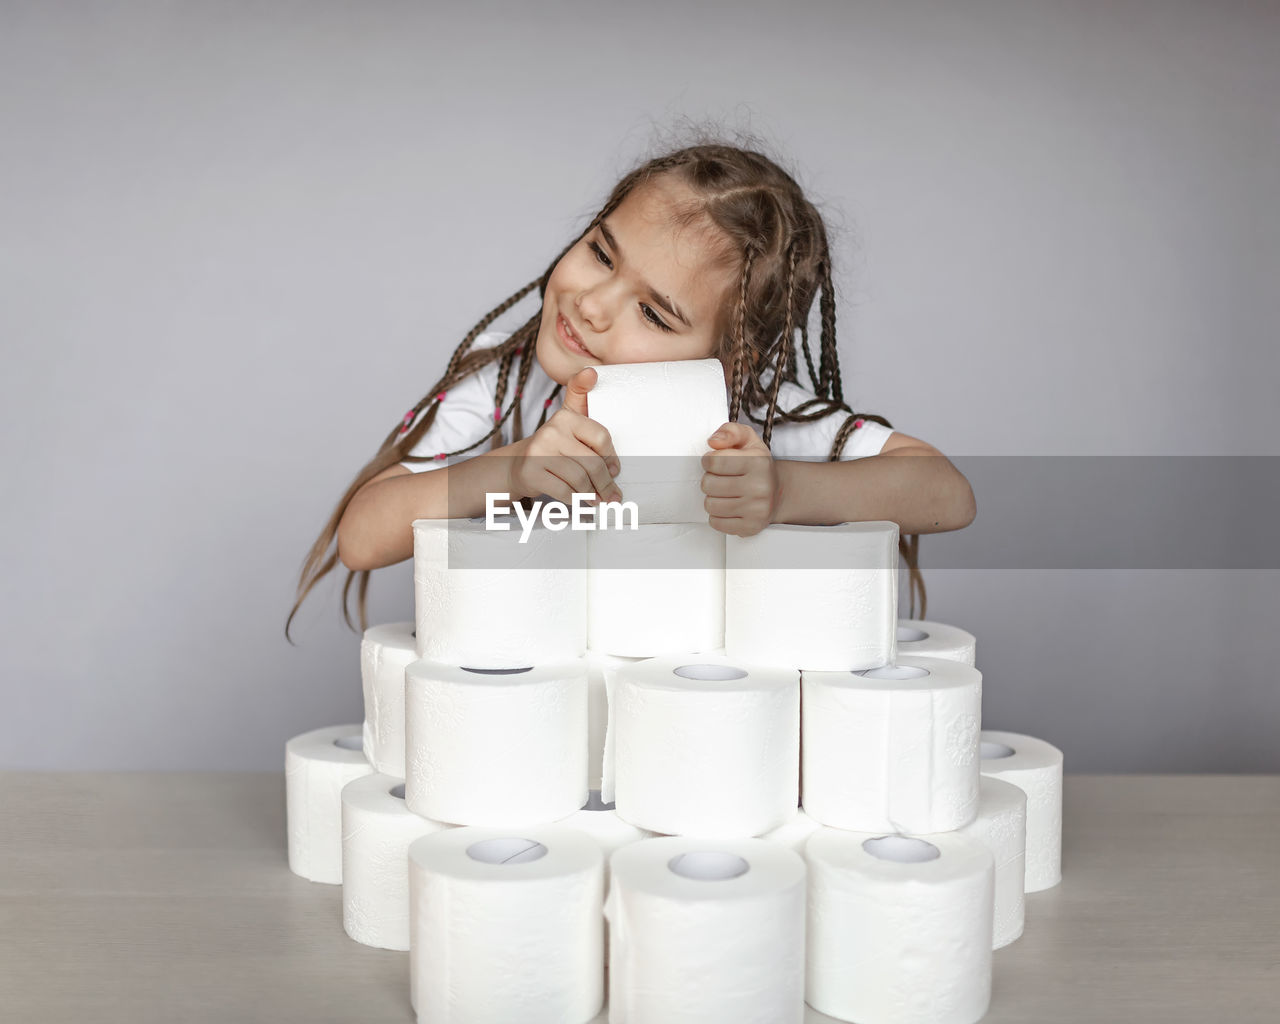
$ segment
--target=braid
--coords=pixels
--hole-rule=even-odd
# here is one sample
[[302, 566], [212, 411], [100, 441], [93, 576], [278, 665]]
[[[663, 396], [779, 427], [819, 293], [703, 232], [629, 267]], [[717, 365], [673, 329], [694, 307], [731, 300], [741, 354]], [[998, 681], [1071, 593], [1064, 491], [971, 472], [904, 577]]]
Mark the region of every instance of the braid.
[[[924, 617], [927, 611], [927, 593], [918, 560], [920, 534], [910, 534], [899, 537], [898, 549], [909, 571], [909, 618]], [[872, 420], [892, 429], [891, 424], [882, 417], [870, 414], [858, 414], [851, 411], [835, 435], [828, 461], [838, 461], [849, 436], [867, 420]], [[916, 599], [919, 594], [920, 612], [916, 613]]]
[[[470, 351], [474, 340], [499, 316], [536, 288], [542, 287], [546, 275], [526, 285], [495, 307], [478, 322], [455, 349], [440, 380], [413, 406], [400, 423], [387, 435], [379, 449], [379, 456], [391, 448], [400, 447], [406, 454], [434, 421], [439, 402], [443, 400], [448, 390], [466, 376], [498, 357], [506, 345], [501, 345], [492, 350]], [[428, 406], [426, 415], [414, 429], [409, 429], [424, 408]], [[425, 461], [430, 458], [405, 454], [403, 461]]]
[[[455, 376], [459, 379], [496, 360], [500, 366], [493, 425], [488, 432], [471, 444], [453, 451], [417, 456], [405, 452], [400, 461], [421, 462], [445, 459], [468, 452], [490, 439], [495, 439], [490, 448], [501, 447], [501, 429], [514, 412], [518, 413], [521, 388], [517, 387], [517, 393], [504, 413], [500, 407], [504, 398], [511, 364], [518, 351], [531, 349], [541, 317], [540, 312], [532, 317], [508, 338], [494, 348], [473, 353], [478, 358], [469, 365], [465, 363], [459, 366]], [[429, 398], [436, 403], [412, 432], [404, 436], [402, 444], [409, 451], [430, 424], [447, 387], [454, 382], [446, 378], [438, 386], [441, 390]], [[527, 378], [527, 371], [522, 364], [521, 381]]]
[[838, 459], [852, 431], [862, 424], [860, 419], [851, 411], [842, 423], [833, 440], [833, 452], [832, 461]]
[[544, 402], [544, 406], [538, 422], [538, 427], [541, 427], [546, 421], [548, 412], [554, 400], [561, 390], [563, 386], [557, 383], [547, 400]]
[[822, 293], [820, 302], [821, 322], [821, 343], [819, 365], [819, 374], [816, 390], [819, 395], [842, 400], [841, 387], [835, 353], [835, 306], [830, 259], [825, 257], [821, 264], [821, 285]]
[[786, 290], [786, 301], [784, 327], [778, 346], [778, 355], [770, 390], [768, 407], [762, 438], [766, 446], [770, 443], [780, 387], [785, 373], [789, 354], [793, 352], [794, 330], [794, 302], [796, 254], [794, 244], [787, 247]]
[[524, 437], [522, 414], [522, 397], [532, 367], [536, 361], [536, 354], [534, 350], [536, 339], [528, 339], [517, 351], [521, 356], [520, 369], [517, 380], [515, 398], [515, 410], [513, 420], [513, 440], [518, 440]]
[[730, 421], [738, 421], [741, 404], [746, 353], [745, 329], [747, 292], [751, 269], [756, 255], [756, 248], [752, 247], [747, 250], [741, 274], [738, 305], [736, 315], [729, 417]]
[[808, 327], [807, 322], [802, 322], [801, 327], [801, 348], [804, 358], [811, 383], [817, 388], [818, 375], [813, 363], [808, 340]]
[[[504, 350], [499, 362], [499, 370], [495, 387], [495, 410], [494, 415], [495, 421], [501, 422], [503, 418], [501, 414], [502, 406], [505, 396], [511, 366], [515, 358], [516, 345], [511, 342], [518, 343], [519, 339], [514, 335], [502, 346]], [[491, 431], [492, 438], [491, 449], [495, 449], [501, 446], [501, 431]], [[508, 413], [518, 408], [518, 401], [513, 401], [512, 409]]]
[[455, 371], [463, 356], [470, 350], [470, 346], [481, 333], [500, 316], [533, 290], [542, 286], [545, 278], [539, 278], [514, 293], [484, 316], [472, 329], [455, 351], [446, 368], [446, 376]]
[[[927, 596], [923, 576], [918, 564], [919, 534], [911, 534], [904, 538], [900, 538], [899, 549], [909, 568], [909, 618], [924, 618], [927, 613]], [[916, 613], [916, 598], [918, 592], [920, 602], [920, 611]]]

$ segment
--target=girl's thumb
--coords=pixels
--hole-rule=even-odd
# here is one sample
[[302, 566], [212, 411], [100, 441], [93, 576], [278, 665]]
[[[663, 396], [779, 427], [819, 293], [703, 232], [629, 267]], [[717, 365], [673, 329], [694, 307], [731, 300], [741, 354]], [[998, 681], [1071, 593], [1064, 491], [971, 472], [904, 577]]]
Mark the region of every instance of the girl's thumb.
[[564, 407], [583, 416], [588, 416], [588, 406], [587, 397], [588, 393], [597, 381], [598, 377], [594, 369], [590, 367], [585, 367], [568, 380], [566, 395], [563, 403]]

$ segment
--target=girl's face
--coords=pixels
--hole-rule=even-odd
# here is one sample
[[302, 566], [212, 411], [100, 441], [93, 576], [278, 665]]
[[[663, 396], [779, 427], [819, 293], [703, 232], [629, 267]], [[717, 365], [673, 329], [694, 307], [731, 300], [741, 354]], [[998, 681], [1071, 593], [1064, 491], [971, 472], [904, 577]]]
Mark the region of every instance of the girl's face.
[[608, 217], [577, 242], [554, 268], [547, 283], [536, 347], [538, 361], [551, 378], [562, 384], [587, 365], [711, 358], [719, 348], [724, 303], [736, 279], [732, 269], [716, 267], [711, 263], [710, 228], [697, 226], [678, 231], [670, 225], [667, 214], [673, 199], [689, 194], [677, 183], [654, 182], [629, 194]]

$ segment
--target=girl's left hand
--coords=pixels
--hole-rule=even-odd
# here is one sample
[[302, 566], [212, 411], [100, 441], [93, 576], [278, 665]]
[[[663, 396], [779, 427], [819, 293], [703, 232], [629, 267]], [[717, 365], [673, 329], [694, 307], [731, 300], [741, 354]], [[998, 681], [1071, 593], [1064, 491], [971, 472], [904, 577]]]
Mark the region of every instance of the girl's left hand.
[[726, 422], [707, 441], [712, 450], [703, 455], [701, 464], [704, 470], [701, 486], [705, 495], [704, 504], [712, 527], [725, 533], [751, 537], [771, 523], [779, 498], [779, 483], [777, 470], [769, 448], [749, 424]]

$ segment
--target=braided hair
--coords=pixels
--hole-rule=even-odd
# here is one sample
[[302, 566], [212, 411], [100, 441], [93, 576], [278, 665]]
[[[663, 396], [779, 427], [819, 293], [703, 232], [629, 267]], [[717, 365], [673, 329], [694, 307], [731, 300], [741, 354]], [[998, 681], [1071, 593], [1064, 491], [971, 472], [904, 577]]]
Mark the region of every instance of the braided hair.
[[[715, 355], [730, 370], [729, 420], [737, 421], [743, 416], [762, 427], [762, 439], [769, 444], [775, 423], [809, 423], [841, 410], [846, 414], [827, 459], [838, 460], [851, 433], [868, 420], [893, 427], [883, 416], [856, 412], [844, 401], [836, 341], [832, 264], [824, 221], [793, 178], [769, 157], [750, 149], [712, 142], [684, 147], [647, 161], [622, 177], [587, 227], [555, 257], [544, 273], [509, 296], [483, 316], [455, 349], [442, 376], [384, 439], [376, 454], [352, 481], [303, 562], [296, 602], [285, 625], [285, 633], [311, 588], [339, 563], [335, 540], [343, 512], [363, 485], [395, 463], [428, 461], [466, 454], [489, 440], [492, 450], [503, 445], [503, 427], [510, 421], [513, 441], [525, 436], [520, 404], [534, 361], [542, 308], [495, 346], [473, 348], [475, 341], [491, 324], [537, 288], [541, 303], [553, 269], [581, 238], [593, 230], [633, 192], [661, 178], [684, 184], [687, 197], [671, 206], [670, 217], [673, 228], [708, 222], [718, 229], [711, 265], [738, 270], [733, 308], [723, 310]], [[409, 454], [430, 427], [451, 387], [495, 361], [498, 367], [493, 425], [485, 435], [463, 449], [432, 455]], [[918, 534], [899, 539], [899, 550], [910, 572], [910, 616], [925, 615], [928, 602], [918, 564]], [[802, 357], [815, 396], [789, 410], [778, 409], [779, 388], [785, 380], [798, 384], [798, 357]], [[348, 596], [358, 578], [359, 629], [365, 630], [369, 570], [349, 570], [342, 592], [342, 615], [353, 630]], [[819, 292], [819, 348], [816, 367], [808, 333], [809, 313]], [[538, 429], [562, 386], [558, 385], [544, 403]], [[513, 367], [517, 375], [509, 404], [507, 398]]]

